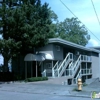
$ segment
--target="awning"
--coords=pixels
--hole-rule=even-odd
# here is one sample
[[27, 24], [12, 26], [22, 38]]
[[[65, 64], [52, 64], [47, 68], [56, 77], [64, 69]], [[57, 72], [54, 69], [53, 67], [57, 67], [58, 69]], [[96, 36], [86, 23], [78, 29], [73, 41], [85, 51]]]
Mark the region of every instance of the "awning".
[[33, 54], [29, 53], [31, 54], [27, 54], [24, 59], [24, 61], [44, 61], [45, 60], [45, 56], [44, 58], [41, 54]]
[[44, 56], [43, 57], [47, 60], [53, 60], [53, 56], [51, 54], [43, 52], [42, 54], [41, 52], [37, 54]]

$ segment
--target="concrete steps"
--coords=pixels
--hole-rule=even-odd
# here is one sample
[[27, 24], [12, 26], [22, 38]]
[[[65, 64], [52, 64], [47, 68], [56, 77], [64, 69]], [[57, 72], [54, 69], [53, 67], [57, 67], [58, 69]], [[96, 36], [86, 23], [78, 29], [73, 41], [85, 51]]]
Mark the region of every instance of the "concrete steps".
[[48, 81], [44, 81], [41, 83], [53, 84], [57, 84], [64, 85], [65, 83], [63, 82], [66, 82], [66, 86], [67, 84], [67, 79], [71, 79], [68, 77], [61, 77], [57, 78], [59, 77], [55, 78], [50, 78], [49, 76]]

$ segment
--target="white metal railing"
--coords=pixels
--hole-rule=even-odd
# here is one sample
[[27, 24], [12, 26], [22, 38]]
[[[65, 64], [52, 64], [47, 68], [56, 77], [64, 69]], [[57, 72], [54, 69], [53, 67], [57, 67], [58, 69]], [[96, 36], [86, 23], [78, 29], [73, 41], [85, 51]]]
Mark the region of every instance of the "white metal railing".
[[64, 60], [63, 61], [58, 69], [58, 77], [62, 75], [70, 61], [71, 60], [73, 60], [73, 54], [72, 53], [68, 53]]
[[66, 76], [72, 76], [72, 80], [73, 84], [77, 84], [78, 77], [79, 78], [83, 77], [81, 76], [83, 75], [92, 74], [92, 69], [80, 69], [75, 79], [74, 77], [79, 67], [80, 63], [86, 61], [87, 62], [91, 62], [91, 56], [84, 55], [80, 55], [75, 63], [75, 65], [72, 61], [69, 65], [67, 70], [66, 68]]
[[92, 74], [92, 69], [80, 69], [79, 73], [77, 74], [76, 78], [73, 78], [73, 84], [77, 84], [78, 78], [81, 78], [82, 76], [83, 75]]
[[84, 75], [88, 74], [92, 74], [92, 69], [81, 69], [81, 74]]
[[[70, 75], [74, 76], [76, 72], [79, 67], [80, 63], [83, 61], [91, 62], [91, 57], [89, 56], [84, 55], [80, 55], [74, 65], [73, 62], [70, 63], [68, 67], [68, 69], [66, 69], [66, 76], [72, 76]], [[86, 70], [89, 72], [85, 74], [88, 74], [90, 71], [90, 74], [92, 70]], [[82, 71], [82, 72], [86, 73], [83, 71]]]
[[59, 59], [54, 66], [53, 69], [57, 69], [59, 63]]
[[42, 77], [46, 77], [47, 76], [46, 73], [46, 69], [41, 73], [42, 75]]
[[80, 63], [81, 63], [81, 55], [80, 55], [74, 65], [73, 64], [72, 62], [70, 66], [69, 67], [71, 68], [67, 69], [66, 70], [66, 75], [69, 76], [74, 76], [74, 75], [76, 72], [78, 68]]
[[75, 72], [79, 65], [81, 61], [81, 55], [80, 55], [74, 65], [72, 69], [74, 72]]
[[[57, 76], [55, 77], [59, 76], [58, 77], [62, 75], [64, 71], [66, 71], [65, 74], [66, 76], [70, 76], [74, 77], [75, 73], [76, 75], [77, 70], [79, 67], [80, 63], [84, 61], [89, 62], [91, 62], [91, 56], [84, 55], [80, 55], [75, 63], [73, 61], [73, 54], [72, 53], [68, 53], [66, 57], [61, 63], [60, 65], [58, 61], [52, 69], [52, 75], [53, 77]], [[84, 73], [85, 74], [86, 73], [86, 74], [90, 74], [89, 73], [91, 74], [92, 70], [88, 69], [90, 70], [87, 70], [87, 73], [84, 71], [86, 70], [82, 70], [81, 72], [83, 72], [80, 74]], [[69, 65], [69, 61], [72, 60], [72, 61]], [[65, 68], [68, 66], [68, 69]]]
[[76, 79], [80, 78], [81, 76], [81, 69], [80, 69], [76, 77]]
[[54, 77], [58, 75], [58, 69], [62, 62], [63, 61], [57, 61], [53, 68], [52, 69], [52, 77]]
[[52, 69], [52, 77], [57, 77], [58, 75], [58, 69], [54, 69], [56, 70]]
[[52, 75], [53, 77], [57, 77], [61, 76], [63, 72], [67, 66], [69, 62], [69, 60], [73, 60], [73, 54], [72, 53], [68, 53], [63, 61], [59, 63], [59, 60], [52, 69]]
[[75, 64], [73, 68], [72, 68], [74, 72], [76, 69], [82, 61], [86, 61], [89, 62], [87, 61], [91, 62], [91, 57], [86, 55], [80, 55], [78, 58], [78, 59]]
[[68, 69], [71, 69], [73, 66], [73, 61], [68, 65]]
[[91, 56], [83, 55], [81, 55], [81, 61], [91, 62], [92, 61]]
[[76, 77], [77, 78], [73, 78], [73, 84], [77, 84], [78, 79], [81, 78], [81, 69], [80, 69]]
[[66, 69], [66, 76], [72, 76], [73, 75], [72, 71], [73, 73], [72, 69]]

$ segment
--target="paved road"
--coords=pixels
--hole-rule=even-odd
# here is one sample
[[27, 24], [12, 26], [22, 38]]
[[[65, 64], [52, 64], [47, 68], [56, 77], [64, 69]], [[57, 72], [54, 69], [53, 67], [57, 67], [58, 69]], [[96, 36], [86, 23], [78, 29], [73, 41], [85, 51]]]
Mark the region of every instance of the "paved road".
[[48, 84], [44, 84], [30, 83], [16, 83], [18, 84], [14, 83], [15, 84], [11, 83], [13, 84], [1, 84], [0, 86], [0, 90], [3, 91], [17, 92], [26, 93], [33, 93], [48, 94], [52, 94], [61, 95], [65, 95], [69, 94], [69, 90], [72, 90], [73, 87], [70, 87], [62, 85], [58, 85]]
[[0, 100], [92, 100], [89, 98], [75, 97], [64, 96], [52, 95], [48, 94], [50, 95], [42, 94], [28, 93], [12, 92], [6, 91], [0, 91]]
[[[90, 100], [91, 91], [98, 90], [98, 92], [100, 88], [96, 88], [100, 85], [100, 83], [94, 83], [99, 85], [91, 85], [84, 87], [83, 86], [83, 91], [80, 92], [72, 91], [76, 86], [72, 85], [74, 86], [61, 85], [53, 84], [37, 83], [33, 82], [34, 83], [24, 83], [14, 82], [16, 83], [4, 84], [6, 83], [0, 84], [0, 100], [22, 100], [23, 97], [23, 100], [55, 100], [53, 99], [60, 100], [65, 100], [65, 99], [69, 100], [67, 99], [72, 100], [70, 99], [75, 100], [75, 99], [77, 100], [81, 100], [79, 99], [86, 100]], [[76, 96], [76, 97], [71, 97], [71, 95]], [[80, 97], [77, 97], [78, 95]]]

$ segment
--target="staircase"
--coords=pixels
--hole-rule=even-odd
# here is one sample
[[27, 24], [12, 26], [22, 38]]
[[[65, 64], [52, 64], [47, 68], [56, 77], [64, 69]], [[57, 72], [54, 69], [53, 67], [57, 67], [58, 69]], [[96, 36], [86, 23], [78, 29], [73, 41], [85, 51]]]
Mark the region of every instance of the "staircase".
[[[68, 69], [66, 69], [66, 74], [67, 72], [66, 76], [68, 77], [68, 75], [70, 79], [71, 78], [73, 82], [73, 84], [77, 84], [78, 77], [79, 78], [81, 78], [83, 74], [84, 75], [88, 75], [92, 74], [92, 69], [86, 69], [88, 70], [85, 69], [79, 69], [79, 65], [80, 67], [81, 62], [91, 62], [91, 57], [89, 56], [84, 55], [80, 55], [75, 63], [71, 62], [68, 67]], [[79, 70], [78, 72], [78, 68]], [[76, 74], [77, 74], [77, 75], [76, 76]]]
[[79, 78], [81, 78], [81, 69], [80, 69], [76, 77], [77, 78], [73, 78], [73, 84], [77, 84], [78, 77]]
[[73, 77], [74, 77], [78, 69], [80, 64], [81, 64], [81, 55], [80, 55], [74, 65], [72, 69]]
[[63, 61], [57, 61], [53, 68], [52, 69], [52, 75], [53, 77], [57, 77], [58, 73], [58, 69], [62, 62]]
[[61, 77], [63, 73], [64, 73], [66, 68], [70, 62], [71, 61], [73, 60], [73, 54], [72, 53], [68, 53], [64, 60], [61, 62], [58, 61], [52, 69], [52, 73], [53, 75], [51, 76], [56, 77]]
[[74, 77], [78, 69], [80, 64], [81, 64], [81, 55], [80, 55], [75, 63], [73, 65], [73, 62], [70, 63], [68, 67], [68, 69], [66, 69], [66, 76], [70, 76]]

